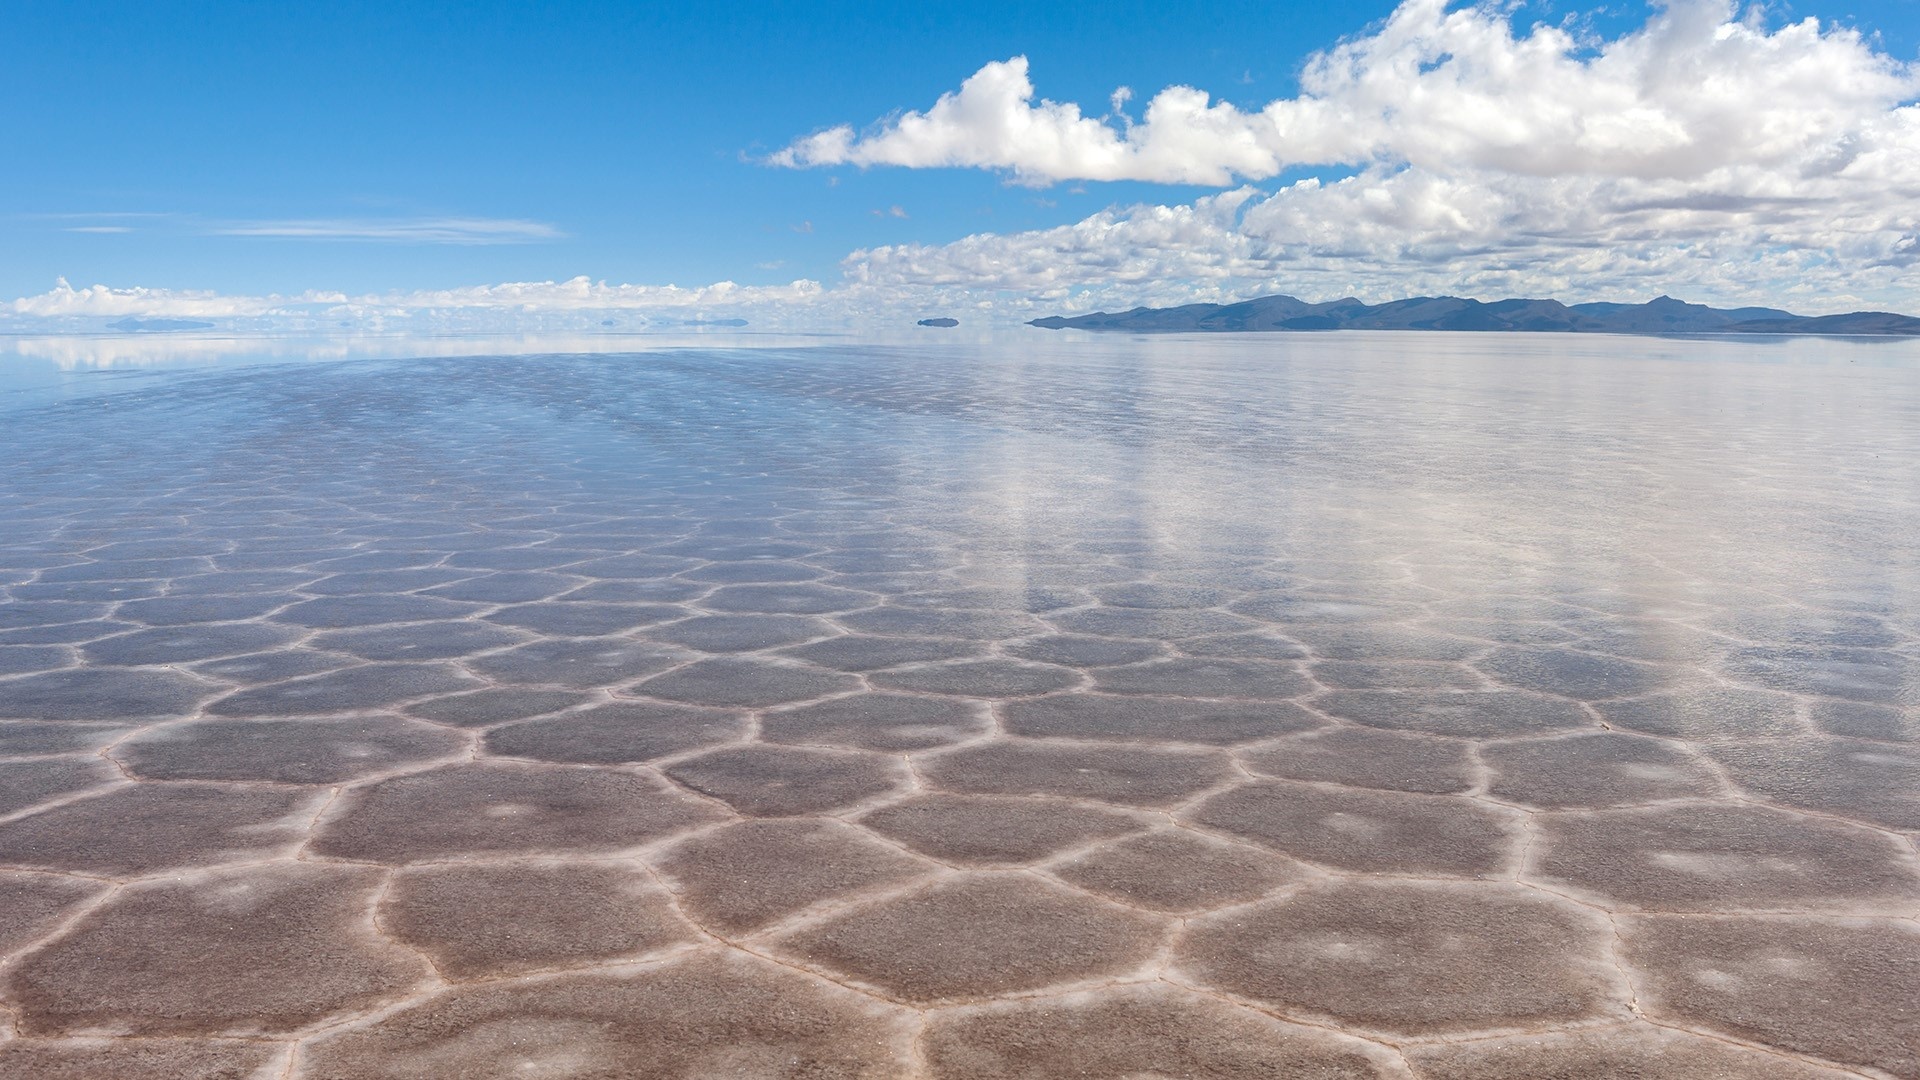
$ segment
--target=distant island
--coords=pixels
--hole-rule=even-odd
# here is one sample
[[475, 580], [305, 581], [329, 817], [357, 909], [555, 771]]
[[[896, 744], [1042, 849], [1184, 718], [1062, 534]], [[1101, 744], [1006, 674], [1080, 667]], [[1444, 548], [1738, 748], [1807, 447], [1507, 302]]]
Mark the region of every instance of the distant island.
[[933, 317], [918, 320], [917, 325], [924, 327], [951, 328], [959, 326], [959, 320], [948, 317]]
[[216, 325], [211, 322], [181, 319], [144, 319], [129, 317], [107, 324], [109, 329], [139, 332], [158, 332], [211, 329]]
[[1600, 303], [1564, 304], [1555, 300], [1511, 299], [1488, 303], [1456, 297], [1418, 297], [1371, 306], [1353, 298], [1312, 304], [1287, 295], [1275, 295], [1227, 305], [1200, 304], [1031, 320], [1030, 325], [1043, 328], [1139, 332], [1216, 332], [1357, 330], [1490, 331], [1649, 334], [1769, 334], [1920, 336], [1920, 318], [1884, 312], [1866, 312], [1810, 317], [1764, 307], [1716, 309], [1663, 296], [1643, 304]]

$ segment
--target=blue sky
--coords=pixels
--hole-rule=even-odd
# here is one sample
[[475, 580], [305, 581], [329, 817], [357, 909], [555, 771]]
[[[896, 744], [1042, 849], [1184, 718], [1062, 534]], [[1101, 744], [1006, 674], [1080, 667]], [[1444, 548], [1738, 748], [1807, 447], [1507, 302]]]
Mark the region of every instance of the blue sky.
[[[516, 5], [169, 3], [62, 5], [15, 1], [0, 40], [0, 140], [11, 163], [0, 174], [0, 298], [42, 293], [58, 276], [82, 284], [259, 294], [321, 289], [360, 293], [586, 277], [618, 282], [775, 284], [805, 277], [834, 286], [848, 252], [884, 245], [943, 245], [973, 233], [1020, 234], [1074, 224], [1116, 205], [1185, 207], [1233, 186], [1071, 178], [1035, 186], [1009, 183], [1007, 167], [769, 167], [764, 156], [831, 124], [865, 127], [903, 110], [924, 110], [988, 63], [1025, 55], [1040, 96], [1103, 113], [1116, 86], [1133, 87], [1136, 107], [1165, 87], [1190, 84], [1250, 110], [1297, 93], [1302, 62], [1390, 16], [1393, 4], [1257, 3], [948, 4]], [[1877, 52], [1904, 62], [1920, 40], [1920, 7], [1912, 0], [1843, 1], [1768, 8], [1773, 27], [1808, 14], [1870, 30]], [[1567, 20], [1604, 40], [1645, 24], [1649, 8], [1529, 5], [1513, 16], [1516, 26]], [[1348, 176], [1357, 164], [1303, 163], [1251, 180], [1265, 193], [1307, 175]]]

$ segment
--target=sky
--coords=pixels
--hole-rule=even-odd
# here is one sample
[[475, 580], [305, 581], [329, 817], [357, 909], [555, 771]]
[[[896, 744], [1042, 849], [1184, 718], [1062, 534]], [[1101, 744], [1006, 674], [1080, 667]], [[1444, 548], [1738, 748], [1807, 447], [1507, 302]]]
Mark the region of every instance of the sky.
[[742, 314], [791, 326], [910, 312], [1008, 317], [1287, 292], [1312, 299], [1435, 294], [1641, 300], [1659, 295], [1820, 311], [1879, 306], [1919, 310], [1920, 214], [1920, 0], [1837, 0], [1738, 8], [1710, 0], [1654, 5], [1240, 2], [1052, 4], [478, 4], [6, 3], [0, 69], [0, 327], [87, 326], [125, 316], [202, 318], [229, 323], [642, 322]]

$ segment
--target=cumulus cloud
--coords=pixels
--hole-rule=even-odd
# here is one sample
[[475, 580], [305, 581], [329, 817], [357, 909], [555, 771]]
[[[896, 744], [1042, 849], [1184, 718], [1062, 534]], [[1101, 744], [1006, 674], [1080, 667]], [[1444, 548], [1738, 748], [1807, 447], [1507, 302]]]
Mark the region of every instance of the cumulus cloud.
[[1238, 299], [1278, 291], [1321, 301], [1349, 295], [1377, 301], [1414, 295], [1551, 296], [1567, 300], [1644, 299], [1666, 292], [1699, 301], [1780, 304], [1816, 312], [1874, 305], [1909, 310], [1919, 305], [1908, 268], [1920, 259], [1914, 200], [1843, 202], [1818, 198], [1695, 199], [1682, 190], [1662, 199], [1637, 183], [1591, 178], [1444, 177], [1418, 170], [1372, 171], [1331, 183], [1308, 179], [1267, 195], [1246, 187], [1181, 205], [1118, 206], [1065, 226], [1007, 234], [981, 234], [940, 245], [895, 245], [854, 252], [844, 263], [847, 279], [879, 291], [925, 283], [1029, 297], [1059, 310]]
[[1804, 166], [1838, 172], [1909, 125], [1888, 111], [1920, 88], [1914, 69], [1875, 51], [1855, 30], [1821, 27], [1812, 19], [1769, 30], [1757, 12], [1738, 20], [1725, 0], [1676, 0], [1637, 31], [1609, 41], [1590, 41], [1563, 27], [1540, 25], [1516, 35], [1503, 8], [1481, 6], [1449, 11], [1445, 0], [1407, 0], [1374, 32], [1312, 56], [1301, 73], [1302, 93], [1248, 112], [1192, 86], [1167, 87], [1153, 97], [1136, 123], [1123, 112], [1131, 91], [1116, 91], [1108, 115], [1090, 118], [1076, 104], [1037, 99], [1025, 56], [988, 64], [924, 112], [909, 111], [864, 134], [842, 124], [799, 140], [772, 157], [775, 163], [795, 167], [837, 165], [1004, 168], [1023, 184], [1066, 180], [1133, 180], [1218, 186], [1273, 177], [1292, 167], [1394, 163], [1429, 169], [1488, 169], [1534, 176], [1582, 174], [1661, 179], [1702, 178], [1726, 168]]
[[1676, 0], [1629, 34], [1598, 41], [1552, 25], [1515, 32], [1504, 7], [1447, 8], [1443, 0], [1409, 0], [1375, 30], [1310, 58], [1297, 95], [1248, 112], [1184, 86], [1159, 92], [1136, 123], [1119, 116], [1088, 118], [1077, 106], [1036, 99], [1024, 59], [990, 65], [924, 113], [909, 113], [864, 135], [839, 127], [793, 144], [778, 159], [788, 165], [970, 166], [1004, 170], [1020, 183], [1123, 179], [1227, 185], [1236, 178], [1269, 179], [1295, 165], [1346, 166], [1346, 179], [1298, 181], [1267, 192], [1246, 187], [1184, 205], [1115, 208], [1057, 229], [854, 252], [847, 274], [874, 287], [913, 281], [972, 281], [1074, 304], [1091, 295], [1154, 302], [1281, 290], [1325, 298], [1351, 293], [1377, 299], [1419, 292], [1600, 296], [1685, 292], [1699, 299], [1914, 304], [1900, 271], [1920, 260], [1920, 69], [1887, 57], [1856, 31], [1807, 20], [1777, 27], [1714, 0]]

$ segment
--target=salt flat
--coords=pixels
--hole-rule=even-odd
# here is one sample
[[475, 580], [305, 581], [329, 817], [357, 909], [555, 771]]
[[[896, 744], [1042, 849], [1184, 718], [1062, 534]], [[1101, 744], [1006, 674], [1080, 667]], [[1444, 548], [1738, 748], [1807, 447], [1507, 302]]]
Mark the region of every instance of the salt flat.
[[1397, 334], [1060, 339], [1035, 331], [984, 344], [691, 348], [615, 354], [312, 360], [34, 378], [0, 416], [0, 1078], [988, 1077], [1920, 1077], [1920, 348], [1903, 343]]

